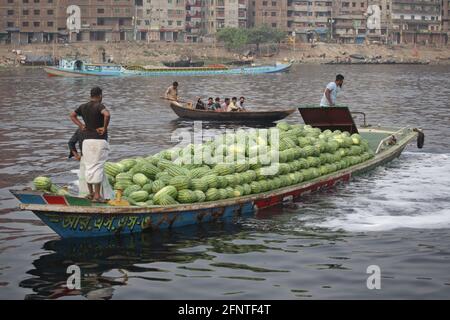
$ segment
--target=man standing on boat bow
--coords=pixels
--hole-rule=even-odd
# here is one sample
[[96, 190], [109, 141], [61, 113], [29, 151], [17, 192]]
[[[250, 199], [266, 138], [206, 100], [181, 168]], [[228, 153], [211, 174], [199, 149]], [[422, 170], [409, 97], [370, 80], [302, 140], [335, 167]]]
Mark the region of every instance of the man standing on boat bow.
[[165, 97], [167, 100], [178, 101], [178, 82], [175, 81], [170, 87], [166, 90]]
[[344, 79], [344, 75], [338, 74], [335, 81], [331, 82], [327, 85], [321, 100], [320, 102], [320, 106], [323, 107], [334, 107], [336, 103], [337, 93], [341, 90]]
[[[87, 197], [95, 202], [107, 202], [104, 200], [113, 198], [113, 192], [104, 173], [104, 165], [108, 158], [109, 149], [107, 128], [110, 120], [110, 114], [102, 102], [102, 90], [98, 86], [91, 89], [91, 101], [81, 105], [74, 111], [70, 115], [71, 120], [79, 127], [83, 136], [82, 151], [82, 155], [80, 163], [79, 186], [80, 196], [89, 193]], [[84, 124], [78, 119], [79, 115], [83, 118]]]

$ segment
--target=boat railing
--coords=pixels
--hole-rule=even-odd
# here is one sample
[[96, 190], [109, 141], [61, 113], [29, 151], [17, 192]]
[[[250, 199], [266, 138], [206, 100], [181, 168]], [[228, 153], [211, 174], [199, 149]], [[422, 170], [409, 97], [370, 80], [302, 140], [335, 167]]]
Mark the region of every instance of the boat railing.
[[395, 144], [404, 137], [412, 131], [409, 127], [405, 127], [401, 129], [388, 136], [380, 141], [375, 152], [375, 154], [377, 154]]

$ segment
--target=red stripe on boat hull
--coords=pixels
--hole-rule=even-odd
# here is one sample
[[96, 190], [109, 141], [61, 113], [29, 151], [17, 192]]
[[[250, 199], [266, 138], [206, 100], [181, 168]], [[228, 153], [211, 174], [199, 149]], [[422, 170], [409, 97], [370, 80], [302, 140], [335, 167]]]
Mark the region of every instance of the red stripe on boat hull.
[[319, 182], [315, 184], [310, 186], [285, 193], [285, 194], [273, 196], [267, 198], [254, 201], [255, 206], [259, 209], [265, 208], [282, 203], [284, 199], [289, 198], [295, 199], [299, 198], [302, 194], [317, 191], [321, 189], [327, 189], [331, 188], [337, 184], [335, 183], [342, 182], [347, 182], [350, 180], [351, 174], [349, 173], [336, 178], [325, 181]]

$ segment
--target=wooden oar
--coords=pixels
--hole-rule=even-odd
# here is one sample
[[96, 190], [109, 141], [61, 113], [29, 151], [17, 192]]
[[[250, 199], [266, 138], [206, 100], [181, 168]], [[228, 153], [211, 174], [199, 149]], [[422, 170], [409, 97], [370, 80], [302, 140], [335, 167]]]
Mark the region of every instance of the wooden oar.
[[180, 100], [181, 99], [177, 100], [168, 98], [161, 96], [160, 95], [160, 99], [171, 101], [182, 103], [186, 103], [190, 102], [193, 103], [192, 101]]

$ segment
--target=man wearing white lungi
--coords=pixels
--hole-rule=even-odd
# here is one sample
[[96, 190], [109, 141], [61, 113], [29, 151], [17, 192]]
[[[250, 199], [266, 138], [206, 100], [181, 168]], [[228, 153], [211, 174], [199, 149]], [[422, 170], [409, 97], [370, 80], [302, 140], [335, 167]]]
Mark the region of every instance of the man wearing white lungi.
[[[102, 90], [98, 87], [94, 87], [91, 91], [91, 101], [81, 105], [74, 111], [70, 115], [71, 119], [81, 130], [83, 136], [82, 153], [81, 163], [84, 169], [79, 171], [82, 176], [84, 171], [84, 180], [87, 184], [89, 193], [88, 198], [96, 202], [106, 202], [101, 193], [106, 197], [106, 194], [110, 195], [110, 190], [102, 190], [102, 185], [106, 179], [103, 169], [104, 165], [108, 158], [109, 149], [107, 128], [109, 124], [110, 117], [110, 113], [102, 103]], [[82, 187], [83, 177], [80, 175], [80, 192]], [[84, 124], [78, 119], [79, 115], [83, 118]]]

